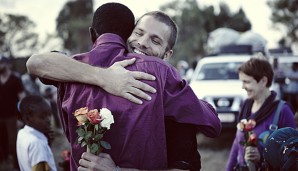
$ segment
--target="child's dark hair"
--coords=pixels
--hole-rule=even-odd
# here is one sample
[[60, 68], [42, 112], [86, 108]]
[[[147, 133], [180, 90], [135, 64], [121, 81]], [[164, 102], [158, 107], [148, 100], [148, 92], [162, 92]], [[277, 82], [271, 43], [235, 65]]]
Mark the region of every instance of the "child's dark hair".
[[135, 20], [134, 16], [131, 10], [127, 7], [126, 6], [119, 3], [108, 3], [101, 5], [94, 13], [92, 27], [96, 31], [99, 36], [105, 33], [113, 33], [118, 35], [123, 38], [126, 43], [127, 38], [131, 35], [131, 34], [134, 28]]
[[19, 105], [19, 111], [22, 119], [24, 120], [25, 117], [30, 115], [36, 112], [43, 103], [46, 103], [45, 99], [41, 96], [33, 95], [31, 96], [27, 96], [22, 99]]

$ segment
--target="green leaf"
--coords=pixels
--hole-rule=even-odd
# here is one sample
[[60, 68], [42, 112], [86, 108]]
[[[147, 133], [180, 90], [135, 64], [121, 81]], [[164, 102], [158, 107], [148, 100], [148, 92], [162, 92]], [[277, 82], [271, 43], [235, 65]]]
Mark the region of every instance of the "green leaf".
[[99, 145], [95, 143], [93, 143], [90, 147], [90, 152], [93, 154], [97, 154], [97, 153], [99, 149]]
[[79, 127], [76, 131], [77, 133], [80, 137], [84, 137], [85, 135], [85, 130], [84, 129], [80, 127], [80, 129]]
[[106, 149], [111, 149], [111, 146], [108, 142], [104, 141], [100, 141], [101, 146]]
[[85, 137], [84, 135], [85, 140], [89, 141], [89, 140], [92, 136], [92, 131], [88, 131], [85, 135]]
[[94, 138], [94, 141], [98, 141], [103, 138], [103, 135], [101, 134], [96, 134]]

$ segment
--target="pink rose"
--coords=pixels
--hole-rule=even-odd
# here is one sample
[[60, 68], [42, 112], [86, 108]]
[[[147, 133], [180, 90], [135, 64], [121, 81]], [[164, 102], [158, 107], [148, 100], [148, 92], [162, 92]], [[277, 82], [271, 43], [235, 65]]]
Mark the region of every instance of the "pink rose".
[[251, 133], [248, 138], [248, 143], [251, 145], [257, 145], [257, 137], [255, 133]]
[[93, 109], [95, 110], [90, 110], [87, 115], [87, 117], [90, 122], [90, 123], [96, 125], [94, 124], [99, 124], [102, 120], [102, 118], [100, 114], [97, 109]]

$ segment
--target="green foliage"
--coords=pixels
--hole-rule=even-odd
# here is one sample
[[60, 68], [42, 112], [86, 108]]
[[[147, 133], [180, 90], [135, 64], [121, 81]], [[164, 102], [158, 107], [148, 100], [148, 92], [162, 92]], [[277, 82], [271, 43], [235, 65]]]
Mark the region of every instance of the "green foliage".
[[93, 143], [89, 148], [91, 153], [94, 154], [98, 155], [100, 153], [99, 149], [99, 145], [95, 143]]
[[107, 142], [102, 140], [103, 137], [107, 129], [100, 126], [100, 124], [93, 125], [93, 124], [88, 121], [85, 121], [87, 122], [83, 124], [78, 127], [76, 131], [78, 135], [76, 142], [82, 146], [80, 147], [84, 147], [87, 146], [91, 153], [97, 155], [102, 151], [102, 148], [107, 149], [111, 149], [111, 145]]
[[103, 138], [103, 135], [101, 134], [97, 134], [96, 136], [95, 134], [94, 141], [98, 141]]
[[87, 131], [84, 137], [85, 140], [88, 141], [91, 139], [92, 135], [92, 131], [88, 131], [88, 133]]
[[0, 14], [0, 49], [1, 53], [2, 53], [8, 57], [12, 58], [14, 57], [18, 57], [31, 56], [34, 51], [37, 45], [38, 41], [38, 37], [37, 33], [33, 32], [33, 30], [35, 27], [35, 23], [28, 18], [27, 16], [11, 14]]
[[57, 19], [56, 20], [57, 24], [56, 29], [57, 27], [58, 36], [62, 38], [64, 44], [64, 48], [72, 52], [73, 53], [83, 52], [89, 50], [90, 47], [92, 42], [91, 41], [89, 36], [88, 27], [91, 26], [92, 19], [93, 15], [93, 1], [91, 0], [78, 0], [74, 1], [68, 1], [60, 12]]
[[276, 24], [280, 24], [285, 29], [286, 29], [287, 34], [287, 38], [288, 38], [293, 42], [297, 42], [298, 40], [298, 19], [297, 21], [298, 15], [298, 0], [268, 0], [267, 3], [272, 10], [271, 19], [272, 22]]
[[241, 8], [237, 13], [233, 14], [230, 11], [227, 5], [223, 4], [220, 4], [220, 10], [218, 14], [215, 11], [213, 6], [202, 8], [199, 5], [196, 0], [175, 0], [171, 2], [160, 7], [160, 10], [171, 16], [178, 26], [179, 30], [179, 34], [177, 42], [174, 49], [174, 59], [176, 62], [179, 60], [193, 61], [195, 57], [205, 55], [206, 53], [204, 48], [208, 38], [208, 33], [218, 28], [222, 27], [226, 27], [234, 29], [238, 31], [243, 32], [251, 29], [251, 25], [244, 12]]
[[85, 135], [85, 130], [83, 128], [79, 127], [76, 131], [77, 133], [80, 137], [84, 137]]

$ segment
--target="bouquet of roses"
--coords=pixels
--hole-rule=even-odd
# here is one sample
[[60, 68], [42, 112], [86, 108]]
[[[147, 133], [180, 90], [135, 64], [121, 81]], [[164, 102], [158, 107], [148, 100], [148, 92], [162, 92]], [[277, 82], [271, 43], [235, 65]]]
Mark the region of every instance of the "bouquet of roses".
[[[257, 142], [258, 142], [256, 134], [253, 131], [253, 129], [256, 125], [256, 121], [254, 119], [250, 119], [247, 121], [246, 119], [242, 119], [237, 125], [237, 129], [243, 132], [244, 132], [244, 136], [245, 142], [241, 141], [240, 144], [246, 147], [249, 146], [257, 146]], [[249, 171], [255, 171], [256, 169], [256, 168], [255, 164], [251, 161], [246, 161], [247, 165], [249, 169]]]
[[247, 121], [246, 119], [242, 119], [237, 125], [237, 129], [243, 132], [244, 132], [244, 137], [245, 141], [240, 142], [241, 145], [248, 146], [257, 146], [257, 137], [255, 133], [254, 134], [253, 129], [256, 125], [256, 123], [254, 119], [250, 119]]
[[107, 149], [111, 149], [111, 147], [109, 143], [105, 141], [102, 140], [103, 136], [108, 129], [109, 131], [111, 123], [114, 123], [114, 119], [112, 114], [111, 111], [106, 108], [102, 108], [98, 113], [98, 109], [88, 110], [88, 107], [84, 107], [79, 109], [78, 109], [73, 113], [76, 118], [78, 121], [79, 128], [76, 131], [78, 135], [77, 142], [77, 143], [81, 145], [81, 147], [87, 146], [87, 152], [91, 152], [93, 154], [98, 155], [102, 150], [102, 148]]

